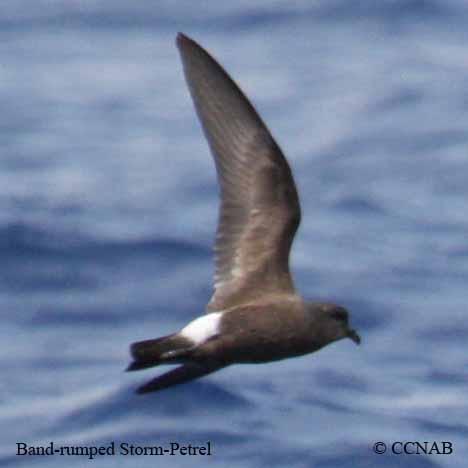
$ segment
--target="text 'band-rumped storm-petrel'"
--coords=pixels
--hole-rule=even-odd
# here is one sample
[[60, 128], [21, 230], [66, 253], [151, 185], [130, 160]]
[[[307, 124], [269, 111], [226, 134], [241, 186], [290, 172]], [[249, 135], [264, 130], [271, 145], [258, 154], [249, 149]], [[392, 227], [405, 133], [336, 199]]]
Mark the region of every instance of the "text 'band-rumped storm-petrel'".
[[197, 378], [235, 363], [262, 363], [311, 353], [337, 340], [348, 337], [359, 345], [360, 337], [348, 324], [348, 314], [345, 308], [331, 303], [305, 301], [295, 291], [289, 268], [289, 252], [300, 221], [300, 205], [291, 170], [283, 154], [260, 117], [244, 94], [217, 62], [193, 40], [183, 34], [179, 34], [177, 40], [185, 75], [196, 110], [215, 161], [220, 189], [221, 203], [215, 245], [214, 293], [206, 309], [206, 314], [192, 321], [180, 331], [167, 336], [131, 344], [132, 363], [127, 369], [132, 371], [164, 364], [180, 364], [180, 366], [155, 378], [138, 389], [138, 394], [159, 390]]

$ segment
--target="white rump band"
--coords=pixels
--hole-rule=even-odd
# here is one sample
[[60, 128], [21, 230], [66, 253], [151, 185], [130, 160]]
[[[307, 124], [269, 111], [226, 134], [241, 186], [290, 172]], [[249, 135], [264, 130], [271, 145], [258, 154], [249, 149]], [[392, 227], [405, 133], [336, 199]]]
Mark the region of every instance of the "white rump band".
[[181, 335], [190, 340], [196, 345], [201, 344], [217, 334], [219, 331], [219, 325], [222, 314], [222, 312], [214, 312], [202, 316], [194, 320], [181, 330]]

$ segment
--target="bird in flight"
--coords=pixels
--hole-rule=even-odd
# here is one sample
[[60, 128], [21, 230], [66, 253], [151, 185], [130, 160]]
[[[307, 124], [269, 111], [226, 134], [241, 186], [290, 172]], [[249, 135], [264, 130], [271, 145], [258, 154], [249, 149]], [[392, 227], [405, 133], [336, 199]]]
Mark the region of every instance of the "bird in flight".
[[301, 218], [299, 199], [291, 170], [281, 150], [249, 100], [215, 59], [196, 42], [180, 32], [177, 40], [186, 79], [194, 105], [215, 162], [221, 197], [218, 225], [214, 249], [215, 259], [214, 293], [206, 308], [206, 313], [192, 321], [179, 331], [166, 336], [133, 343], [130, 350], [133, 360], [127, 370], [133, 371], [164, 364], [179, 364], [176, 368], [157, 377], [137, 389], [138, 393], [153, 392], [203, 376], [235, 363], [263, 363], [308, 354], [342, 338], [349, 338], [359, 345], [361, 337], [349, 326], [348, 313], [344, 307], [332, 303], [305, 301], [295, 290], [289, 267], [289, 252]]

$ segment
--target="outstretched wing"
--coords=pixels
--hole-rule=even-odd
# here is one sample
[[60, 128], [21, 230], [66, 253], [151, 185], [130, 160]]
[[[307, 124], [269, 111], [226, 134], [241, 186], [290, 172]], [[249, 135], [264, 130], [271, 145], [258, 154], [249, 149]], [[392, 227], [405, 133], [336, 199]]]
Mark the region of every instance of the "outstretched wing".
[[156, 377], [137, 389], [137, 393], [142, 394], [158, 391], [172, 386], [181, 384], [208, 374], [220, 369], [223, 366], [219, 366], [191, 363], [187, 363]]
[[208, 53], [195, 42], [183, 34], [178, 34], [177, 41], [183, 63], [185, 75], [195, 107], [215, 161], [221, 195], [221, 201], [215, 247], [215, 259], [214, 294], [207, 307], [209, 311], [223, 309], [248, 302], [272, 291], [279, 293], [294, 293], [294, 288], [289, 269], [289, 251], [300, 220], [300, 206], [294, 181], [287, 161], [262, 120], [244, 94], [223, 69]]

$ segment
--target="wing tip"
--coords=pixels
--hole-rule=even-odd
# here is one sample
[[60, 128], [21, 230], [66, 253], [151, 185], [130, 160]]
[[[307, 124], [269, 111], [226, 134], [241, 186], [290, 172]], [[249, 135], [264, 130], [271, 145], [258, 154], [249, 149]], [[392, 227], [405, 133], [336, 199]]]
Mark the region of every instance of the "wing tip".
[[143, 394], [160, 391], [173, 386], [182, 384], [211, 373], [223, 367], [219, 365], [205, 365], [205, 366], [194, 364], [184, 364], [170, 371], [156, 377], [134, 390], [138, 394]]
[[148, 384], [146, 384], [139, 387], [135, 390], [135, 394], [142, 395], [156, 391], [158, 390], [153, 388]]
[[179, 49], [181, 49], [187, 46], [194, 45], [196, 45], [195, 41], [188, 36], [182, 32], [178, 32], [176, 38], [176, 43]]

